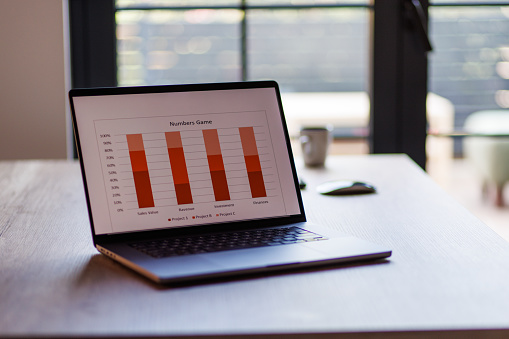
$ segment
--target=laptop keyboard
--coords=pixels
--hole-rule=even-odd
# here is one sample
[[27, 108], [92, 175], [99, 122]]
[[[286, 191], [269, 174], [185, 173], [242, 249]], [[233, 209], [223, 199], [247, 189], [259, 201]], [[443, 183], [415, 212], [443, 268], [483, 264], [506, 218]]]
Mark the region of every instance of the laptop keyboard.
[[292, 227], [231, 232], [194, 236], [178, 237], [139, 242], [128, 244], [132, 247], [144, 253], [156, 258], [168, 257], [222, 251], [229, 250], [281, 245], [292, 244], [313, 241], [326, 240], [328, 238], [301, 228], [293, 226]]

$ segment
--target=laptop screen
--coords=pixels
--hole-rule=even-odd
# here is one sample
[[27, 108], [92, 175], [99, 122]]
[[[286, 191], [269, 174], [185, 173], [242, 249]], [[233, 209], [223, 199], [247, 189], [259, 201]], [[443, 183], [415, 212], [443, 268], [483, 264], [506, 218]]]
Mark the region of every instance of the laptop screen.
[[266, 85], [259, 88], [226, 88], [182, 86], [164, 86], [132, 88], [128, 90], [116, 89], [75, 90], [71, 92], [71, 103], [90, 212], [95, 234], [110, 234], [282, 217], [288, 217], [302, 214], [295, 182], [275, 82], [262, 82]]

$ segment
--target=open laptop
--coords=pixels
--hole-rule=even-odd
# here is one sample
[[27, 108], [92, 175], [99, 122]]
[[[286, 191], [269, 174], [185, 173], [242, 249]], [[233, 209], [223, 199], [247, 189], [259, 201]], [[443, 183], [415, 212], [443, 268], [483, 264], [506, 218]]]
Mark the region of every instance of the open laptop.
[[165, 283], [220, 277], [231, 275], [388, 257], [392, 254], [388, 248], [348, 236], [333, 234], [331, 230], [310, 224], [306, 220], [277, 83], [273, 81], [114, 88], [78, 89], [69, 91], [73, 121], [95, 247], [102, 253], [155, 281]]

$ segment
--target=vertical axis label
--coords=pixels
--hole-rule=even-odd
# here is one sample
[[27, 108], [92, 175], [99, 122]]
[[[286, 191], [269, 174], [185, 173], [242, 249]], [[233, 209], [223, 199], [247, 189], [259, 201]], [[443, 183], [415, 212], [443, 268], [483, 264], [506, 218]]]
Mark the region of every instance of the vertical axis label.
[[177, 204], [189, 204], [193, 203], [193, 200], [191, 192], [189, 179], [180, 132], [176, 131], [177, 132], [165, 132], [165, 135], [169, 158], [173, 177], [177, 200]]
[[266, 191], [258, 153], [254, 131], [254, 127], [239, 127], [239, 132], [245, 160], [248, 176], [251, 192], [253, 198], [266, 197]]
[[216, 201], [221, 201], [230, 200], [230, 196], [229, 191], [220, 144], [217, 129], [211, 129], [207, 130], [202, 130], [209, 168], [210, 171], [213, 189]]
[[139, 208], [155, 207], [149, 174], [142, 134], [129, 134], [131, 135], [126, 135], [133, 174], [133, 175], [138, 203]]

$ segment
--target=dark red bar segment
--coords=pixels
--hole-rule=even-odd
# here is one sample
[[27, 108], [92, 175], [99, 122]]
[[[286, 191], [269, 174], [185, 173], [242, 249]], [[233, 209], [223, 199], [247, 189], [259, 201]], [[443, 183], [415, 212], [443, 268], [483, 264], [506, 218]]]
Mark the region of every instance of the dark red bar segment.
[[184, 183], [182, 184], [174, 184], [175, 186], [177, 201], [178, 204], [188, 204], [193, 203], [193, 200], [189, 183]]
[[263, 197], [267, 196], [263, 179], [263, 176], [261, 171], [256, 171], [254, 172], [248, 172], [248, 177], [251, 189], [253, 199], [254, 198]]
[[151, 188], [151, 183], [148, 171], [140, 171], [136, 172], [133, 172], [134, 179], [137, 196], [138, 204], [139, 208], [155, 207], [154, 200], [152, 190], [147, 188]]
[[143, 141], [142, 134], [132, 134], [130, 135], [126, 135], [133, 174], [133, 175], [138, 203], [139, 208], [155, 207], [151, 184]]
[[213, 187], [214, 193], [216, 201], [221, 201], [230, 200], [230, 195], [229, 193], [225, 171], [210, 171]]

